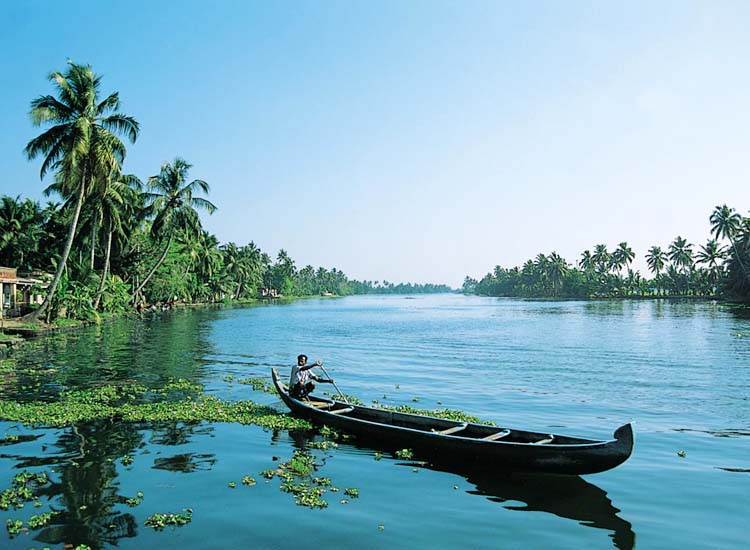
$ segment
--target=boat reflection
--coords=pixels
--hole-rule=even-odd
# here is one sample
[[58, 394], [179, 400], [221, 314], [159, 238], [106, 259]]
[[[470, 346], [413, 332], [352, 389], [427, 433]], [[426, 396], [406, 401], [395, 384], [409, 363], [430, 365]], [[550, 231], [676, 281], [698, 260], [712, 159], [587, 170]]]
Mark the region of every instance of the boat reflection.
[[[618, 516], [620, 510], [614, 506], [604, 490], [578, 476], [567, 476], [524, 473], [500, 474], [485, 469], [426, 464], [420, 464], [423, 468], [455, 474], [465, 478], [475, 489], [466, 492], [485, 497], [492, 501], [503, 503], [505, 508], [509, 510], [533, 512], [544, 512], [575, 521], [585, 526], [609, 531], [614, 547], [623, 550], [632, 550], [635, 546], [635, 535], [631, 523]], [[413, 467], [413, 462], [407, 465]]]

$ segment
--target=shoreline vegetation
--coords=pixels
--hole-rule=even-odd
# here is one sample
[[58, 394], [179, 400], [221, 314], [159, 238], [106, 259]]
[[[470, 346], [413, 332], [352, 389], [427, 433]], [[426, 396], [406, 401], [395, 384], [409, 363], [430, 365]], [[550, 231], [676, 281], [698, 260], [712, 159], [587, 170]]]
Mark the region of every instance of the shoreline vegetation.
[[576, 265], [571, 264], [554, 251], [547, 255], [541, 253], [521, 266], [508, 269], [498, 265], [480, 280], [467, 276], [462, 286], [463, 293], [488, 296], [545, 299], [642, 299], [646, 298], [713, 299], [744, 304], [750, 301], [750, 218], [742, 216], [726, 205], [716, 206], [710, 216], [711, 234], [706, 243], [697, 248], [679, 235], [664, 249], [655, 245], [650, 248], [645, 257], [652, 278], [647, 278], [630, 267], [636, 255], [626, 241], [610, 252], [605, 244], [596, 244], [592, 250], [585, 250]]
[[[18, 310], [25, 315], [14, 321], [3, 319], [3, 327], [41, 331], [70, 328], [141, 310], [200, 304], [246, 304], [265, 296], [273, 299], [370, 294], [410, 294], [456, 292], [445, 284], [395, 284], [388, 281], [350, 280], [341, 269], [308, 266], [300, 268], [283, 248], [274, 259], [251, 241], [244, 245], [221, 242], [202, 227], [200, 212], [212, 215], [219, 209], [205, 197], [211, 192], [209, 182], [188, 178], [192, 165], [180, 157], [165, 163], [146, 182], [123, 170], [126, 154], [124, 140], [135, 144], [141, 129], [137, 119], [120, 112], [120, 93], [101, 94], [102, 79], [90, 66], [68, 62], [66, 70], [48, 75], [54, 95], [41, 95], [30, 102], [31, 123], [44, 129], [24, 147], [28, 160], [41, 159], [40, 179], [53, 179], [43, 193], [61, 198], [42, 207], [36, 200], [0, 195], [0, 264], [47, 282], [14, 297], [14, 303], [34, 295], [44, 299], [39, 305], [29, 299]], [[744, 302], [750, 299], [750, 220], [724, 204], [711, 213], [711, 238], [698, 249], [679, 236], [665, 249], [653, 245], [645, 256], [653, 277], [649, 279], [630, 268], [635, 254], [625, 241], [612, 252], [602, 243], [584, 252], [575, 266], [555, 253], [537, 255], [522, 266], [509, 269], [497, 266], [480, 280], [466, 277], [461, 290], [466, 294], [542, 299], [674, 298], [708, 298]]]
[[33, 124], [45, 129], [24, 147], [28, 160], [41, 159], [40, 179], [52, 178], [43, 194], [60, 198], [61, 202], [49, 202], [46, 206], [27, 198], [0, 195], [0, 264], [46, 282], [26, 291], [26, 295], [43, 297], [41, 304], [23, 303], [21, 325], [29, 327], [65, 327], [77, 321], [97, 322], [106, 315], [177, 304], [243, 303], [262, 296], [279, 297], [337, 296], [364, 294], [452, 292], [450, 287], [440, 284], [396, 284], [386, 281], [351, 281], [340, 269], [308, 266], [298, 268], [285, 250], [279, 250], [275, 260], [252, 241], [242, 246], [232, 242], [221, 244], [216, 237], [203, 229], [199, 212], [213, 214], [219, 209], [205, 197], [211, 192], [209, 182], [188, 177], [192, 165], [180, 157], [161, 165], [156, 174], [143, 180], [123, 170], [127, 150], [124, 141], [136, 143], [141, 129], [137, 119], [120, 112], [120, 97], [117, 91], [105, 97], [101, 94], [102, 79], [90, 66], [68, 62], [66, 70], [48, 75], [54, 95], [42, 95], [31, 101], [30, 116]]

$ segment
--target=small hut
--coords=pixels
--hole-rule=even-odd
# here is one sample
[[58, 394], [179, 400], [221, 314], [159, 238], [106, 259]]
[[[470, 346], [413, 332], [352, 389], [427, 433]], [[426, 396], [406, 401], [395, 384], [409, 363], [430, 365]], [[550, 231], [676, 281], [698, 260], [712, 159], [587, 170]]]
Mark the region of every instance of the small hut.
[[4, 267], [0, 266], [0, 316], [6, 318], [19, 316], [33, 305], [41, 303], [43, 298], [40, 291], [48, 287], [50, 278], [48, 274], [41, 272], [18, 272], [17, 268]]

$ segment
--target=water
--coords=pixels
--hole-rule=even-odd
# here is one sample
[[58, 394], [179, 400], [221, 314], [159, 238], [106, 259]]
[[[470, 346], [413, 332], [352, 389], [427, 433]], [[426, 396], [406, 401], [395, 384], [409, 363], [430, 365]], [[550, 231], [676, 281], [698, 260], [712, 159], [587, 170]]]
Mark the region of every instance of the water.
[[[22, 435], [17, 443], [0, 445], [0, 488], [9, 486], [12, 476], [23, 468], [49, 472], [54, 483], [43, 496], [40, 511], [61, 510], [52, 527], [11, 538], [0, 534], [0, 548], [23, 548], [85, 543], [93, 547], [148, 548], [154, 547], [225, 548], [233, 547], [292, 548], [308, 542], [330, 548], [463, 548], [468, 544], [481, 548], [745, 548], [744, 522], [750, 507], [750, 320], [714, 303], [650, 301], [541, 302], [442, 295], [407, 298], [400, 296], [310, 300], [255, 308], [177, 311], [136, 321], [125, 320], [62, 335], [26, 348], [21, 358], [30, 370], [0, 384], [0, 394], [20, 399], [53, 398], [61, 388], [130, 382], [156, 386], [180, 376], [202, 382], [208, 393], [230, 400], [248, 399], [282, 408], [277, 397], [229, 380], [250, 377], [268, 377], [271, 366], [287, 368], [299, 352], [321, 360], [342, 390], [366, 400], [424, 408], [450, 407], [517, 428], [605, 438], [621, 423], [636, 420], [636, 446], [632, 458], [615, 470], [583, 478], [510, 474], [497, 471], [439, 471], [386, 455], [376, 461], [376, 450], [345, 444], [329, 451], [314, 451], [321, 465], [317, 475], [329, 477], [341, 492], [325, 494], [330, 506], [323, 511], [298, 507], [275, 479], [267, 482], [258, 473], [287, 459], [307, 442], [300, 435], [221, 423], [146, 425], [100, 422], [63, 429], [31, 429], [0, 422], [0, 433]], [[142, 524], [153, 512], [178, 512], [187, 507], [194, 509], [192, 524], [158, 533]], [[36, 510], [0, 511], [0, 519], [28, 519]], [[341, 505], [345, 487], [358, 487], [361, 496]], [[144, 492], [143, 503], [131, 508], [124, 500]], [[245, 474], [259, 480], [254, 488], [239, 484]], [[129, 466], [121, 463], [126, 453], [135, 459]]]

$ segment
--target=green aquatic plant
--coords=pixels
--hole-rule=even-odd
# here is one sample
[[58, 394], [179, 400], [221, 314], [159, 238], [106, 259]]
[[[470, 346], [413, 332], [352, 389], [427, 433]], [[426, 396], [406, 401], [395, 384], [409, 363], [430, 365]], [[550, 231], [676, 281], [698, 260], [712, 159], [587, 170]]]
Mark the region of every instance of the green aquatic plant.
[[344, 493], [346, 495], [351, 497], [352, 498], [358, 498], [359, 496], [359, 490], [356, 488], [345, 488]]
[[24, 527], [23, 521], [18, 520], [6, 519], [6, 528], [10, 537], [12, 538], [21, 533]]
[[422, 416], [430, 416], [447, 420], [490, 425], [496, 425], [490, 421], [484, 421], [475, 416], [471, 415], [459, 410], [449, 409], [438, 409], [432, 410], [418, 409], [405, 405], [399, 405], [397, 406], [382, 406], [383, 409], [392, 411], [417, 415]]
[[295, 451], [294, 455], [290, 461], [281, 465], [281, 469], [286, 469], [294, 475], [301, 476], [310, 476], [315, 470], [315, 461], [313, 456], [300, 451]]
[[45, 485], [50, 481], [45, 473], [37, 474], [28, 471], [24, 471], [14, 476], [11, 485], [0, 493], [0, 510], [19, 509], [24, 507], [26, 502], [37, 501], [37, 496], [33, 493], [36, 489]]
[[235, 481], [231, 481], [228, 483], [228, 487], [233, 489], [236, 488], [237, 485]]
[[377, 462], [378, 461], [382, 459], [382, 453], [380, 452], [375, 452], [374, 454], [374, 458]]
[[410, 460], [414, 458], [414, 454], [412, 450], [410, 449], [402, 449], [395, 452], [395, 456], [400, 459], [406, 460]]
[[[150, 390], [136, 386], [126, 388], [114, 386], [106, 386], [85, 390], [77, 390], [63, 393], [59, 402], [20, 402], [9, 400], [0, 400], [0, 419], [20, 422], [28, 426], [68, 426], [79, 422], [100, 419], [115, 419], [126, 422], [149, 422], [202, 421], [252, 424], [271, 429], [312, 429], [310, 423], [264, 405], [260, 405], [250, 401], [225, 401], [212, 396], [193, 395], [203, 388], [187, 381], [176, 381], [158, 390]], [[166, 399], [178, 392], [182, 396], [176, 400]]]
[[276, 393], [275, 387], [266, 380], [261, 378], [246, 378], [237, 380], [237, 383], [245, 385], [250, 385], [256, 391], [262, 391], [266, 393]]
[[146, 519], [144, 525], [152, 527], [155, 531], [160, 531], [169, 526], [180, 527], [191, 522], [193, 510], [188, 508], [183, 510], [184, 513], [180, 513], [176, 514], [172, 513], [157, 513], [153, 514]]
[[133, 457], [129, 455], [124, 455], [121, 459], [121, 463], [124, 465], [131, 465], [134, 461]]
[[241, 481], [243, 485], [252, 486], [256, 485], [256, 480], [252, 477], [247, 475], [243, 477]]
[[29, 518], [28, 523], [29, 528], [36, 530], [41, 528], [48, 524], [52, 517], [59, 512], [50, 512], [46, 513], [37, 515], [33, 515]]
[[328, 477], [312, 477], [317, 467], [314, 456], [302, 451], [295, 451], [293, 456], [289, 461], [279, 464], [277, 469], [264, 470], [261, 475], [267, 479], [278, 477], [281, 481], [279, 490], [292, 494], [295, 498], [295, 503], [300, 506], [304, 506], [313, 509], [320, 509], [328, 507], [328, 502], [322, 497], [327, 491], [338, 492], [336, 488], [331, 486], [333, 482]]
[[338, 443], [326, 439], [318, 441], [312, 441], [308, 443], [308, 447], [312, 449], [326, 450], [338, 448]]

